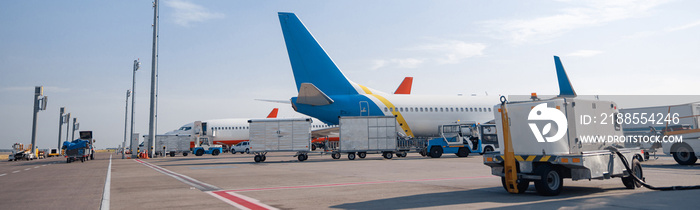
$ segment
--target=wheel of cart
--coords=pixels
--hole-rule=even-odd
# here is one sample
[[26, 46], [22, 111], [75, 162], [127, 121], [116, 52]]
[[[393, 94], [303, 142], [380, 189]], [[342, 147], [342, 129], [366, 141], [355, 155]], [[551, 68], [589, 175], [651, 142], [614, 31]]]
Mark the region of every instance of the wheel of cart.
[[255, 153], [254, 160], [256, 162], [264, 162], [266, 159], [266, 153]]
[[383, 152], [383, 157], [386, 159], [392, 159], [393, 155], [393, 152]]
[[549, 164], [542, 164], [535, 169], [535, 174], [539, 175], [540, 179], [535, 181], [535, 186], [538, 194], [546, 196], [554, 196], [560, 194], [563, 188], [563, 178], [561, 172], [556, 168]]
[[298, 153], [294, 156], [297, 156], [297, 159], [301, 162], [302, 162], [308, 159], [308, 154], [303, 152], [296, 152]]
[[364, 159], [366, 156], [366, 152], [358, 152], [358, 154], [357, 154], [359, 158]]
[[[626, 188], [629, 189], [635, 189], [635, 187], [641, 187], [641, 183], [636, 182], [633, 177], [630, 175], [626, 177], [622, 177], [622, 181]], [[632, 162], [631, 168], [632, 172], [631, 173], [638, 177], [643, 177], [643, 173], [642, 168], [640, 163], [637, 159], [633, 159]]]
[[396, 156], [399, 157], [405, 157], [407, 156], [407, 152], [405, 151], [400, 151], [396, 153]]
[[350, 160], [354, 160], [356, 156], [355, 152], [351, 152], [349, 153], [348, 154], [348, 159]]
[[335, 159], [339, 159], [341, 155], [341, 154], [337, 152], [333, 152], [331, 155], [332, 158]]

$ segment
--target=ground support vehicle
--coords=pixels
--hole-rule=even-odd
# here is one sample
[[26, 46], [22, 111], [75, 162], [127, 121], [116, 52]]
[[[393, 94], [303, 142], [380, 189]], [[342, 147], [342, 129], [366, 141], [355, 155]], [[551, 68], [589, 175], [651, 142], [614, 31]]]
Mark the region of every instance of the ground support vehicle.
[[496, 125], [494, 124], [481, 124], [470, 122], [464, 122], [464, 123], [444, 125], [440, 125], [438, 128], [440, 132], [440, 137], [430, 139], [426, 142], [425, 149], [419, 153], [424, 156], [429, 156], [432, 158], [437, 158], [441, 157], [443, 153], [452, 153], [460, 157], [466, 157], [471, 153], [477, 153], [481, 154], [496, 151], [498, 148]]
[[70, 142], [66, 141], [63, 145], [65, 152], [66, 162], [69, 163], [79, 160], [82, 162], [89, 160], [92, 154], [92, 145], [89, 140], [77, 139]]
[[[173, 135], [156, 135], [156, 141], [155, 145], [157, 155], [163, 156], [168, 155], [173, 157], [177, 154], [183, 154], [181, 155], [186, 156], [191, 152], [190, 147], [190, 143], [193, 139], [192, 135], [186, 134], [177, 134]], [[148, 135], [143, 135], [144, 139], [148, 139]]]
[[36, 158], [35, 154], [34, 154], [31, 149], [32, 147], [31, 143], [28, 147], [24, 147], [24, 145], [20, 143], [15, 143], [12, 148], [12, 153], [8, 156], [8, 161], [27, 160], [31, 160], [36, 159]]
[[410, 142], [406, 141], [402, 141], [400, 146], [399, 138], [397, 135], [397, 125], [395, 117], [391, 116], [355, 116], [351, 117], [341, 117], [339, 121], [339, 141], [327, 141], [325, 147], [325, 153], [330, 153], [333, 159], [339, 159], [343, 153], [347, 154], [348, 159], [353, 160], [357, 157], [365, 158], [367, 153], [381, 153], [384, 158], [391, 159], [395, 153], [399, 157], [405, 157], [406, 152], [410, 151]]
[[311, 150], [311, 124], [312, 120], [309, 118], [295, 118], [281, 119], [271, 118], [269, 119], [253, 119], [249, 120], [249, 144], [248, 149], [251, 153], [255, 154], [254, 159], [255, 162], [265, 162], [267, 152], [297, 152], [294, 156], [300, 161], [304, 161], [308, 159], [308, 154]]
[[249, 141], [244, 141], [232, 146], [230, 150], [232, 154], [235, 154], [237, 152], [244, 154], [244, 153], [249, 154], [250, 152], [249, 145]]
[[694, 165], [700, 157], [700, 147], [700, 103], [689, 103], [669, 106], [644, 107], [640, 108], [625, 109], [622, 111], [632, 115], [636, 114], [641, 116], [643, 113], [647, 118], [652, 117], [657, 119], [654, 121], [646, 120], [646, 123], [642, 123], [632, 124], [631, 129], [639, 130], [642, 129], [651, 130], [659, 136], [661, 141], [656, 143], [661, 145], [664, 153], [672, 155], [677, 163], [683, 165]]
[[195, 145], [192, 149], [192, 153], [193, 153], [197, 156], [201, 156], [205, 154], [210, 154], [216, 156], [224, 152], [221, 145], [213, 145], [213, 136], [208, 135], [207, 126], [207, 122], [195, 121], [194, 124], [194, 140]]
[[48, 157], [62, 156], [61, 155], [60, 153], [62, 152], [57, 148], [53, 148], [49, 149], [49, 152]]
[[[537, 192], [542, 195], [557, 195], [563, 190], [563, 178], [570, 178], [575, 180], [609, 179], [613, 177], [620, 177], [627, 188], [632, 189], [640, 186], [629, 173], [633, 173], [638, 177], [643, 178], [641, 165], [635, 156], [643, 155], [639, 148], [623, 148], [621, 144], [604, 141], [600, 142], [584, 142], [583, 137], [588, 136], [622, 136], [621, 125], [616, 123], [595, 123], [585, 124], [581, 123], [582, 116], [599, 116], [603, 113], [617, 113], [616, 104], [610, 101], [584, 100], [572, 98], [559, 97], [547, 100], [534, 99], [526, 102], [508, 102], [502, 97], [502, 105], [494, 106], [494, 112], [498, 133], [499, 144], [503, 146], [501, 152], [484, 154], [484, 164], [491, 167], [491, 171], [493, 175], [501, 176], [502, 186], [510, 193], [523, 193], [528, 187], [530, 181], [534, 181]], [[619, 151], [631, 167], [631, 171], [626, 170], [621, 158], [615, 152]]]

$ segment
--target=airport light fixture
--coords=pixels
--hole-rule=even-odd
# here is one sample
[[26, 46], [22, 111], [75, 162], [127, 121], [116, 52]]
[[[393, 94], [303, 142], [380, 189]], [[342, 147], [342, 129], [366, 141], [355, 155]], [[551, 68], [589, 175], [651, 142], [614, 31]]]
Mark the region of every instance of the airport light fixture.
[[71, 113], [70, 113], [66, 114], [66, 115], [64, 119], [66, 121], [63, 123], [66, 123], [66, 141], [72, 141], [69, 138], [70, 130], [69, 132], [70, 126], [68, 124], [70, 121], [71, 117]]

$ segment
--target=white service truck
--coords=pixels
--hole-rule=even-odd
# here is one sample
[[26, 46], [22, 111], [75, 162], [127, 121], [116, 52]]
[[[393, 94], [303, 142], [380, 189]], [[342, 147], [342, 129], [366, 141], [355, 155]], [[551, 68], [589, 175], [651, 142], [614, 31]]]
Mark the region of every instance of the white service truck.
[[[168, 155], [173, 158], [176, 154], [181, 154], [186, 157], [190, 152], [190, 143], [195, 139], [189, 134], [176, 134], [174, 135], [156, 135], [156, 144], [155, 148], [156, 152], [159, 156], [163, 156]], [[144, 139], [148, 139], [148, 135], [143, 135]], [[145, 147], [141, 147], [141, 151], [145, 151]]]
[[[610, 115], [617, 116], [616, 104], [611, 101], [585, 100], [581, 99], [561, 97], [545, 100], [535, 98], [531, 101], [517, 102], [508, 102], [502, 97], [502, 104], [494, 106], [494, 115], [497, 127], [499, 145], [502, 145], [499, 153], [484, 153], [484, 164], [490, 166], [493, 175], [501, 176], [502, 186], [510, 193], [523, 193], [529, 186], [530, 181], [534, 181], [537, 192], [542, 195], [558, 195], [563, 187], [563, 177], [575, 180], [609, 179], [613, 177], [620, 177], [627, 188], [633, 189], [640, 186], [625, 168], [623, 159], [626, 159], [637, 177], [642, 177], [642, 168], [636, 157], [643, 155], [639, 148], [622, 148], [623, 144], [605, 141], [591, 141], [591, 138], [622, 136], [622, 128], [620, 124], [600, 119], [594, 122], [582, 120], [593, 116]], [[617, 150], [623, 155], [618, 157]]]
[[308, 160], [308, 154], [311, 150], [311, 124], [312, 120], [309, 118], [290, 118], [286, 119], [270, 118], [268, 119], [253, 119], [249, 120], [249, 146], [248, 148], [251, 153], [255, 154], [254, 159], [255, 162], [265, 162], [267, 152], [296, 152], [295, 156], [300, 161]]
[[633, 120], [638, 119], [639, 123], [631, 123], [625, 127], [625, 131], [648, 131], [660, 137], [653, 143], [660, 144], [665, 154], [672, 155], [674, 159], [678, 164], [685, 165], [691, 165], [695, 164], [700, 155], [697, 151], [700, 151], [700, 103], [688, 103], [677, 105], [634, 108], [624, 109], [620, 111], [629, 116], [624, 118]]

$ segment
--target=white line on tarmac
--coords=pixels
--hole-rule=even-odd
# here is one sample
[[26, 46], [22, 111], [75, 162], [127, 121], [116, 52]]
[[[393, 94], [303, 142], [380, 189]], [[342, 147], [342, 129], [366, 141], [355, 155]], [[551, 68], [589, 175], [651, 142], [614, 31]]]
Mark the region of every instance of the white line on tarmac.
[[112, 155], [110, 153], [110, 158], [107, 175], [102, 197], [101, 206], [100, 210], [109, 210], [110, 206], [110, 202], [111, 174]]
[[0, 174], [0, 177], [7, 175], [6, 173], [2, 173], [4, 174]]
[[27, 168], [23, 170], [27, 171], [25, 170], [30, 170], [32, 168]]
[[33, 168], [39, 168], [41, 166], [36, 166]]
[[21, 171], [19, 170], [15, 171], [11, 172], [13, 173], [17, 173]]

